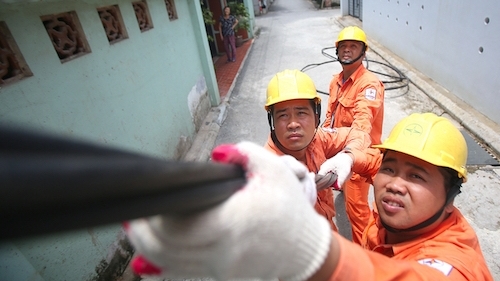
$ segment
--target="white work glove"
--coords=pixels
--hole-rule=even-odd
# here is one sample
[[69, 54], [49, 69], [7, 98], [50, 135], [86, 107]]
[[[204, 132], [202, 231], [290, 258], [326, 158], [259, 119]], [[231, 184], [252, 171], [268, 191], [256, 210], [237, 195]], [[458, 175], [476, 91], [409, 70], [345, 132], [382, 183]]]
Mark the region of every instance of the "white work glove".
[[[304, 166], [295, 160], [287, 157], [279, 157], [259, 146], [248, 142], [235, 145], [220, 146], [213, 151], [212, 157], [214, 161], [242, 165], [246, 172], [247, 182], [245, 186], [220, 205], [197, 214], [180, 216], [160, 216], [132, 221], [125, 225], [126, 232], [138, 255], [132, 266], [138, 273], [159, 275], [170, 278], [194, 278], [211, 277], [221, 281], [242, 278], [256, 278], [266, 280], [277, 278], [288, 281], [304, 281], [317, 271], [323, 263], [328, 253], [332, 234], [327, 220], [318, 214], [303, 193], [310, 185], [314, 186], [314, 179]], [[297, 178], [304, 175], [301, 180]]]
[[350, 178], [351, 174], [351, 170], [353, 165], [353, 160], [350, 155], [344, 152], [340, 152], [333, 157], [326, 160], [321, 166], [318, 175], [325, 176], [327, 173], [332, 172], [337, 174], [337, 181], [332, 187], [337, 190], [341, 190], [346, 180]]
[[292, 156], [288, 155], [280, 156], [281, 160], [289, 167], [299, 180], [301, 183], [300, 189], [309, 201], [311, 203], [311, 207], [315, 205], [317, 201], [317, 189], [315, 181], [315, 174], [309, 171], [306, 166], [297, 160]]

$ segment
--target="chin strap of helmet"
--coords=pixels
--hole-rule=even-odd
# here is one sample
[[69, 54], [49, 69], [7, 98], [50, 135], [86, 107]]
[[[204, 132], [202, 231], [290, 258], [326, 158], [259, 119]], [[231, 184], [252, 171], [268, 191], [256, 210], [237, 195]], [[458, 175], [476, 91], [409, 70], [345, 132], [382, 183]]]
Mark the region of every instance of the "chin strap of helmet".
[[460, 190], [463, 179], [459, 179], [448, 192], [445, 203], [435, 214], [426, 220], [412, 227], [404, 229], [399, 229], [393, 228], [384, 223], [382, 219], [380, 220], [383, 227], [388, 231], [392, 233], [398, 233], [415, 231], [421, 229], [430, 225], [440, 218], [445, 208], [457, 195], [461, 193], [461, 190]]
[[343, 65], [350, 65], [354, 63], [360, 59], [365, 55], [366, 49], [366, 45], [363, 45], [363, 49], [361, 53], [356, 59], [352, 60], [347, 60], [343, 61], [338, 58], [338, 49], [336, 49], [337, 60]]

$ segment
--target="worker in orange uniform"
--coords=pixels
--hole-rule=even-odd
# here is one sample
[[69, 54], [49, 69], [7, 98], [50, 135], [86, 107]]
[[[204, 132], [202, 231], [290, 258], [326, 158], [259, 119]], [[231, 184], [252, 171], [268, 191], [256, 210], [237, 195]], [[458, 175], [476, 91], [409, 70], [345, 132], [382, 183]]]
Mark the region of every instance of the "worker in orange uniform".
[[297, 162], [286, 161], [261, 147], [247, 142], [216, 147], [211, 158], [217, 162], [241, 165], [246, 170], [247, 184], [221, 205], [200, 213], [181, 216], [163, 215], [132, 221], [126, 227], [126, 232], [138, 255], [133, 262], [136, 272], [172, 277], [191, 278], [212, 277], [218, 280], [253, 278], [268, 280], [275, 278], [288, 281], [426, 280], [483, 281], [493, 280], [481, 251], [476, 234], [459, 210], [453, 206], [454, 197], [460, 192], [461, 184], [466, 181], [467, 146], [462, 134], [445, 118], [430, 113], [409, 115], [394, 127], [387, 140], [375, 147], [384, 152], [381, 166], [373, 181], [376, 208], [363, 237], [362, 246], [347, 240], [330, 229], [327, 220], [316, 212], [306, 197], [305, 189], [314, 190], [313, 180], [306, 167]]
[[[366, 161], [371, 161], [364, 155], [359, 155], [361, 151], [370, 145], [369, 135], [362, 131], [350, 128], [343, 128], [329, 132], [317, 130], [320, 123], [321, 105], [321, 100], [317, 93], [314, 83], [308, 75], [298, 70], [285, 70], [275, 75], [268, 84], [267, 91], [267, 100], [265, 106], [267, 113], [271, 132], [265, 147], [279, 155], [291, 155], [308, 167], [309, 171], [316, 173], [320, 171], [321, 166], [327, 159], [336, 156], [328, 162], [329, 169], [322, 171], [323, 176], [329, 171], [337, 173], [338, 179], [336, 184], [341, 185], [349, 177], [352, 165], [355, 171], [367, 171], [366, 167], [372, 167], [371, 174], [373, 175], [378, 167]], [[317, 192], [317, 201], [315, 205], [316, 211], [327, 218], [333, 230], [337, 231], [334, 221], [335, 214], [334, 195], [332, 189], [325, 189]], [[358, 156], [353, 158], [357, 160], [354, 164], [351, 158], [357, 154]]]
[[[326, 131], [336, 127], [353, 127], [364, 131], [370, 135], [372, 144], [380, 144], [381, 139], [384, 111], [384, 87], [382, 82], [371, 72], [365, 68], [362, 62], [368, 47], [366, 36], [363, 30], [355, 26], [350, 26], [343, 29], [339, 34], [335, 43], [338, 60], [342, 66], [343, 71], [334, 76], [330, 84], [328, 104], [326, 119], [322, 126]], [[370, 214], [370, 210], [368, 202], [368, 194], [370, 186], [369, 180], [353, 172], [352, 177], [341, 187], [344, 193], [346, 210], [347, 215], [352, 227], [352, 242], [360, 243], [363, 231], [367, 224]]]

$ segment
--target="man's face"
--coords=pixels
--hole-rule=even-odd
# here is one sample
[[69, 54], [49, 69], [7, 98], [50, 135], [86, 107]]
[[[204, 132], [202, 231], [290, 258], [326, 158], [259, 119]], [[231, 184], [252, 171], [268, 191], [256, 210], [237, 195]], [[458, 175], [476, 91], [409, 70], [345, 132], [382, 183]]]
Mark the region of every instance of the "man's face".
[[275, 131], [276, 136], [281, 144], [287, 149], [292, 150], [297, 150], [305, 148], [311, 141], [314, 136], [316, 128], [315, 113], [312, 107], [310, 99], [299, 99], [297, 100], [291, 100], [278, 103], [274, 105], [273, 116]]
[[[406, 154], [388, 150], [373, 183], [375, 200], [380, 217], [387, 225], [397, 229], [405, 229], [416, 225], [424, 221], [434, 215], [444, 204], [446, 200], [446, 193], [444, 183], [444, 177], [440, 172], [438, 167], [422, 160]], [[424, 228], [421, 232], [443, 221], [443, 217], [427, 228]]]
[[337, 52], [338, 50], [338, 59], [343, 62], [349, 62], [354, 60], [359, 57], [362, 53], [364, 44], [363, 43], [359, 41], [350, 40], [346, 40], [338, 43]]

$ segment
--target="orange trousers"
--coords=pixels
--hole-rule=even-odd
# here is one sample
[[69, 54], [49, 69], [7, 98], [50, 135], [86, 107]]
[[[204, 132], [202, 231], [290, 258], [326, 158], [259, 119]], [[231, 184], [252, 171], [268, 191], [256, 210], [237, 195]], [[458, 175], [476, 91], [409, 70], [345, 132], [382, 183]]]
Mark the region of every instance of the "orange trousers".
[[345, 182], [343, 189], [345, 200], [346, 213], [352, 228], [352, 240], [354, 243], [361, 244], [362, 237], [364, 229], [367, 227], [371, 212], [368, 202], [368, 196], [370, 184], [365, 181], [367, 180], [357, 175]]

